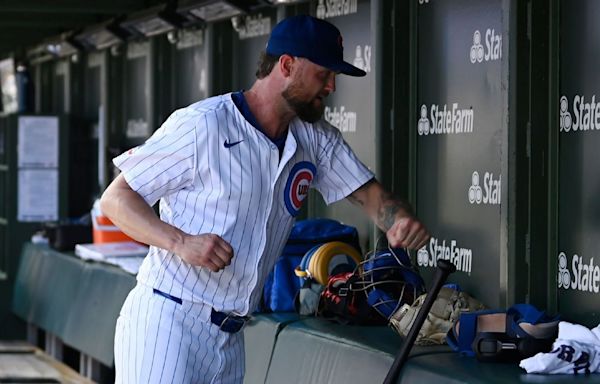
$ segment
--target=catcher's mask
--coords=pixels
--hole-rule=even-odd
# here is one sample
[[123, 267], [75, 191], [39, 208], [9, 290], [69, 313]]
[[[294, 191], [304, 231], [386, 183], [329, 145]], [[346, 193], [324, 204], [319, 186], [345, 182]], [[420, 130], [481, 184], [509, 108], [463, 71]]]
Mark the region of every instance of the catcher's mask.
[[387, 319], [403, 304], [412, 304], [417, 297], [425, 292], [424, 281], [412, 265], [408, 253], [403, 249], [389, 247], [386, 249], [380, 250], [367, 254], [364, 261], [357, 266], [357, 272], [360, 277], [359, 281], [353, 285], [353, 290], [362, 290], [366, 295], [368, 304], [372, 306], [378, 313]]

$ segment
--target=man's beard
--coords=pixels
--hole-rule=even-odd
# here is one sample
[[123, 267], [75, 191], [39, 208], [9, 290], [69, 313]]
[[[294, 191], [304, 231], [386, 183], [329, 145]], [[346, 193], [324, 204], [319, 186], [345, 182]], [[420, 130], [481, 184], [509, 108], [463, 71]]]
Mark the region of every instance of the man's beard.
[[324, 109], [324, 105], [322, 102], [320, 108], [313, 105], [314, 99], [307, 101], [302, 97], [298, 86], [294, 82], [289, 85], [287, 89], [282, 92], [283, 97], [298, 117], [302, 120], [309, 123], [314, 123], [321, 119]]

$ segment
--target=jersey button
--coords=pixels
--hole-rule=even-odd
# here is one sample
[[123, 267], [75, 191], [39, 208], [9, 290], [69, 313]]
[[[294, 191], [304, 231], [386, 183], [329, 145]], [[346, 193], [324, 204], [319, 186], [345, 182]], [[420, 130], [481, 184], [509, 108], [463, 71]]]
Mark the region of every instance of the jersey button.
[[277, 148], [276, 145], [271, 145], [271, 149], [274, 150], [278, 149]]

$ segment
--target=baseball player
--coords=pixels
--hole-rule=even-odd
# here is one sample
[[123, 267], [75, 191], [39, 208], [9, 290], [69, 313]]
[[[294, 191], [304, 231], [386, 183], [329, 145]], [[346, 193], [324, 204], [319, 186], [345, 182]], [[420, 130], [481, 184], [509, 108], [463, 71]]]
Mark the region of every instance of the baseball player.
[[[342, 38], [338, 29], [328, 22], [308, 16], [295, 16], [282, 21], [273, 30], [257, 71], [257, 80], [251, 89], [210, 98], [174, 112], [146, 143], [115, 158], [114, 163], [122, 172], [104, 192], [101, 202], [102, 211], [128, 235], [151, 246], [139, 272], [136, 286], [128, 295], [117, 321], [115, 340], [116, 383], [241, 383], [244, 375], [244, 351], [242, 327], [260, 300], [264, 281], [282, 250], [309, 188], [316, 188], [329, 204], [346, 197], [364, 210], [386, 234], [392, 247], [420, 248], [430, 238], [426, 228], [412, 214], [409, 205], [392, 197], [357, 158], [336, 128], [323, 121], [324, 99], [335, 90], [335, 75], [365, 76], [365, 72], [343, 61]], [[151, 207], [160, 200], [160, 219]]]

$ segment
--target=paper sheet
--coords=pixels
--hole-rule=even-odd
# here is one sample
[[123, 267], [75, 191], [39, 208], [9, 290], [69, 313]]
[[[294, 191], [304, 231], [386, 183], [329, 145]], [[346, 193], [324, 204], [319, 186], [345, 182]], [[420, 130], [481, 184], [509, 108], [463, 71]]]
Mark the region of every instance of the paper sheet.
[[58, 117], [54, 116], [20, 116], [18, 120], [18, 168], [28, 167], [49, 168], [58, 167], [59, 133]]
[[20, 169], [18, 172], [18, 196], [17, 219], [23, 222], [52, 221], [58, 220], [58, 169]]

